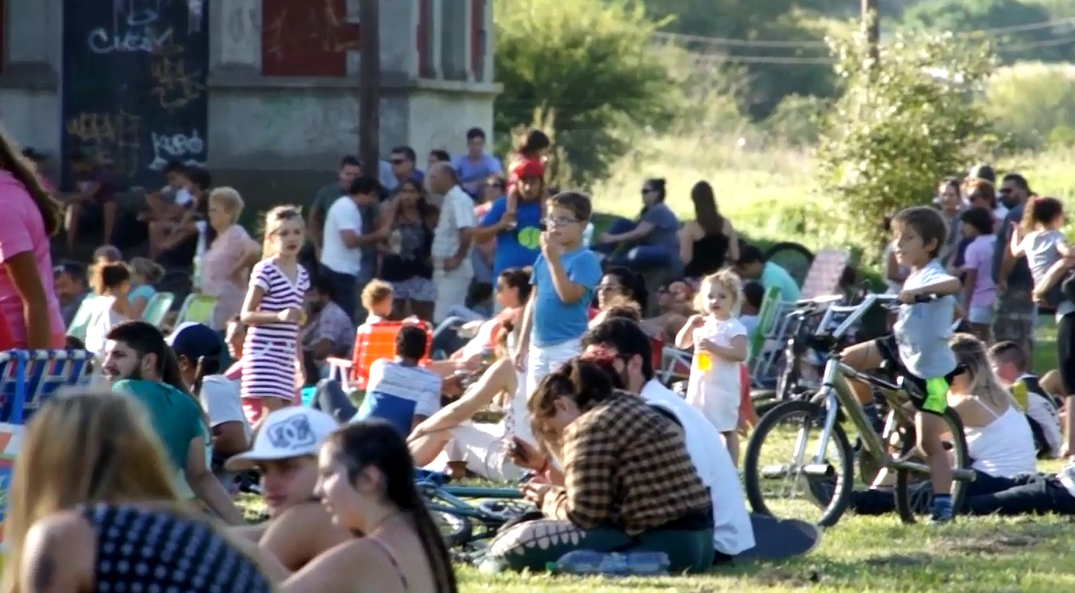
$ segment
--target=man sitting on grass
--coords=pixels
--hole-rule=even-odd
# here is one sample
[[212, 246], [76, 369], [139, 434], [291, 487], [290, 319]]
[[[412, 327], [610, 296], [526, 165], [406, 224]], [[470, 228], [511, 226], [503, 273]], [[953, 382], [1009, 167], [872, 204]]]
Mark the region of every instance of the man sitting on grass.
[[735, 272], [745, 281], [759, 281], [766, 291], [775, 286], [779, 289], [779, 300], [783, 302], [796, 302], [799, 298], [800, 288], [797, 282], [784, 268], [777, 264], [767, 260], [761, 250], [753, 245], [744, 245], [741, 250], [739, 259], [735, 265]]

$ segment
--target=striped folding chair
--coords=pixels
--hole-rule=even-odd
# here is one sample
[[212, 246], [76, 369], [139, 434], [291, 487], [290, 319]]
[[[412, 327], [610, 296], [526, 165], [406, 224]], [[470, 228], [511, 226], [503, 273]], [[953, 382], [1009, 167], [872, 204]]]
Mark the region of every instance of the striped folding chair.
[[63, 387], [88, 384], [93, 355], [87, 351], [75, 350], [9, 350], [0, 353], [0, 423], [23, 425], [42, 404], [58, 390]]

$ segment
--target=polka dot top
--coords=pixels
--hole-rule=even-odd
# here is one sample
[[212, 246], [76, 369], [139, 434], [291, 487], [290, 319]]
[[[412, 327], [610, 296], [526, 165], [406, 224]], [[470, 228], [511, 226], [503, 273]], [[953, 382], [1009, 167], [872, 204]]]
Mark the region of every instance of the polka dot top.
[[95, 565], [95, 591], [103, 593], [271, 593], [273, 587], [256, 564], [206, 524], [170, 513], [131, 506], [103, 504], [82, 509], [82, 516], [91, 523], [96, 533], [97, 553]]

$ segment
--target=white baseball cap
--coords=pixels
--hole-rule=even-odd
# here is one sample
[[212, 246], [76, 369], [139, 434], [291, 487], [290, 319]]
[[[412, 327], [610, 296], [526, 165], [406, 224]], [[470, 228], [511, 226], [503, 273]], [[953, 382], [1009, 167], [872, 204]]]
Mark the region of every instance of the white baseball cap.
[[321, 411], [303, 407], [289, 407], [269, 413], [259, 428], [252, 447], [247, 451], [234, 456], [227, 460], [225, 466], [228, 471], [240, 471], [252, 468], [257, 462], [281, 460], [296, 457], [317, 455], [322, 444], [341, 425], [330, 415]]

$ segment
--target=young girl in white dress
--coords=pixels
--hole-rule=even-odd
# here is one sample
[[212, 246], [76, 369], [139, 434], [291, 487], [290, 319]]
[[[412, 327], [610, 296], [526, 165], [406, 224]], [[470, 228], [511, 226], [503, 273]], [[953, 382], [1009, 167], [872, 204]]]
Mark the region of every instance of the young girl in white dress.
[[736, 317], [742, 297], [740, 278], [732, 271], [723, 270], [704, 278], [696, 298], [695, 307], [699, 313], [690, 317], [676, 338], [676, 346], [680, 348], [693, 347], [694, 353], [688, 385], [686, 401], [704, 414], [721, 434], [734, 463], [738, 465], [738, 440], [737, 431], [740, 400], [740, 365], [747, 359], [748, 351], [747, 330]]

